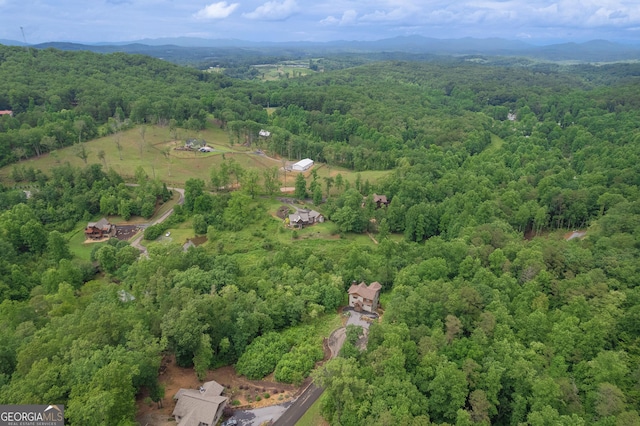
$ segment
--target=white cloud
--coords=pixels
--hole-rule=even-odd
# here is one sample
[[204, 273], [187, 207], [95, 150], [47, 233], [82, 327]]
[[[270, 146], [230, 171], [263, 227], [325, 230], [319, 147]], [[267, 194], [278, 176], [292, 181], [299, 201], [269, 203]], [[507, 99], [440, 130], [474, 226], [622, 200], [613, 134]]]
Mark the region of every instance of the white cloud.
[[326, 18], [320, 21], [320, 24], [327, 25], [348, 25], [356, 23], [357, 18], [358, 14], [355, 10], [348, 10], [343, 12], [343, 16], [339, 19], [333, 16], [329, 16]]
[[409, 12], [402, 8], [398, 8], [390, 11], [384, 11], [376, 10], [375, 12], [362, 16], [361, 20], [367, 22], [381, 22], [398, 21], [404, 19], [409, 16]]
[[285, 0], [281, 2], [275, 1], [269, 1], [258, 7], [252, 12], [243, 14], [243, 16], [249, 19], [275, 21], [285, 20], [298, 11], [298, 6], [295, 0]]
[[227, 17], [232, 14], [235, 9], [239, 6], [239, 3], [235, 3], [229, 4], [225, 1], [221, 1], [223, 2], [214, 3], [207, 6], [197, 12], [194, 17], [198, 19], [222, 19]]

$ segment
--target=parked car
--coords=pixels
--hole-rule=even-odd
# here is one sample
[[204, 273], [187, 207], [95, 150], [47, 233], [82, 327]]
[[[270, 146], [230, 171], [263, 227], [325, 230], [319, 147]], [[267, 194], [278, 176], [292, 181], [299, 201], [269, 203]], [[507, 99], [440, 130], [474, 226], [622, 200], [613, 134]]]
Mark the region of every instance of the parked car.
[[171, 233], [172, 232], [168, 232], [164, 235], [167, 237], [169, 237]]
[[221, 426], [237, 426], [238, 423], [236, 419], [232, 418], [231, 418], [223, 422]]

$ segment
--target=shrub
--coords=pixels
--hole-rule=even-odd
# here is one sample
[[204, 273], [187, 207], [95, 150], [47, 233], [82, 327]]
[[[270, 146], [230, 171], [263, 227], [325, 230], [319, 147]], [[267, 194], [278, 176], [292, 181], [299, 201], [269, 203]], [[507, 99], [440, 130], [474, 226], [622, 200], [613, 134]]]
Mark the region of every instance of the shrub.
[[234, 406], [237, 406], [241, 404], [241, 402], [239, 400], [235, 399], [230, 403]]
[[162, 224], [158, 224], [147, 227], [144, 232], [144, 239], [147, 240], [154, 240], [161, 236], [165, 231], [166, 230], [166, 226], [163, 222]]
[[321, 348], [316, 345], [307, 343], [296, 346], [288, 353], [281, 357], [277, 364], [274, 375], [275, 379], [281, 382], [288, 383], [300, 384], [313, 368], [316, 362], [322, 359], [324, 354]]
[[236, 364], [236, 369], [239, 374], [243, 375], [252, 380], [260, 379], [273, 371], [281, 357], [288, 352], [289, 346], [284, 338], [279, 333], [271, 332], [255, 339], [247, 348]]
[[270, 398], [270, 394], [266, 392], [263, 394], [263, 396], [265, 399], [269, 399]]

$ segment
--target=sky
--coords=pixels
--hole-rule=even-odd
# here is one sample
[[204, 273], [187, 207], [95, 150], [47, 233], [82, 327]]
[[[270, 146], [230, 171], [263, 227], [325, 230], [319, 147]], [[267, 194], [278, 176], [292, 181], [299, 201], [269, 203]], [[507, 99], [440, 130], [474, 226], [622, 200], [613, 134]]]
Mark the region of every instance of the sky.
[[51, 41], [93, 42], [119, 42], [168, 37], [195, 37], [209, 39], [235, 39], [251, 41], [292, 41], [373, 40], [411, 35], [419, 35], [444, 39], [469, 37], [482, 38], [496, 37], [542, 44], [552, 42], [602, 39], [640, 43], [640, 0], [464, 0], [456, 1], [422, 0], [195, 0], [0, 0], [0, 39], [23, 41], [33, 44]]

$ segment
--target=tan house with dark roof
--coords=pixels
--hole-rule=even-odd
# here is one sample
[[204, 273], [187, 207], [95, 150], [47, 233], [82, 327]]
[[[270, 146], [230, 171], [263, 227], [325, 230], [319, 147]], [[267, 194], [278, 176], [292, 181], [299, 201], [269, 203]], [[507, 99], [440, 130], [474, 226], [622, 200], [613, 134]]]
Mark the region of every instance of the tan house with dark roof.
[[224, 389], [223, 386], [214, 381], [204, 382], [200, 389], [180, 389], [173, 398], [178, 401], [172, 413], [178, 426], [212, 426], [216, 425], [220, 418], [227, 403], [228, 398], [221, 396]]
[[373, 282], [368, 286], [363, 282], [356, 285], [355, 281], [348, 290], [349, 298], [349, 306], [353, 307], [357, 311], [365, 311], [375, 313], [378, 307], [379, 301], [379, 295], [381, 288], [381, 284], [377, 282]]

